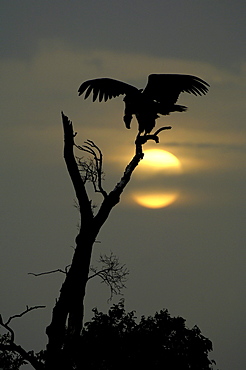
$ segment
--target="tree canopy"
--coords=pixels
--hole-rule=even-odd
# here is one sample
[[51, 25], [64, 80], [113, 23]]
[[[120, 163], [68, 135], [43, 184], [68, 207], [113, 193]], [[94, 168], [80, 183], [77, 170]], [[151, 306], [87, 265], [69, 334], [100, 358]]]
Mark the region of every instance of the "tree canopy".
[[[138, 369], [144, 368], [154, 370], [160, 369], [191, 370], [212, 370], [215, 361], [209, 359], [209, 354], [212, 350], [212, 342], [207, 338], [202, 335], [200, 330], [196, 325], [191, 329], [187, 328], [185, 324], [185, 319], [181, 317], [171, 317], [167, 309], [156, 312], [154, 316], [142, 316], [138, 322], [134, 311], [126, 313], [123, 298], [118, 304], [114, 304], [106, 314], [101, 312], [95, 307], [93, 310], [94, 315], [90, 322], [85, 323], [77, 347], [76, 355], [73, 361], [73, 369], [80, 370], [85, 369], [89, 370]], [[25, 358], [15, 352], [15, 347], [11, 347], [11, 340], [7, 334], [0, 337], [0, 342], [6, 345], [5, 350], [0, 351], [0, 366], [5, 370], [18, 370], [20, 366], [26, 363]], [[42, 351], [37, 354], [33, 354], [40, 364], [44, 363], [46, 356], [46, 351]]]
[[[81, 356], [79, 350], [75, 368], [81, 370], [85, 368], [89, 370], [134, 369], [139, 369], [143, 368], [150, 369], [211, 370], [215, 362], [207, 357], [212, 350], [212, 342], [201, 334], [200, 330], [196, 325], [192, 329], [188, 329], [185, 324], [185, 320], [181, 317], [171, 317], [166, 309], [156, 313], [153, 317], [148, 317], [142, 316], [138, 323], [134, 311], [126, 313], [123, 299], [117, 304], [113, 305], [106, 315], [93, 308], [94, 316], [91, 321], [85, 324], [80, 341], [79, 348], [83, 349], [83, 356]], [[93, 347], [93, 355], [91, 350]]]

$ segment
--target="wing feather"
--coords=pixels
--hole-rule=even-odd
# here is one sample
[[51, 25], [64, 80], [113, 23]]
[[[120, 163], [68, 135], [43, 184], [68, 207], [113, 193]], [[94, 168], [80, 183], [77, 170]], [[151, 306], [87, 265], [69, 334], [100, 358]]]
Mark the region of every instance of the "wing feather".
[[143, 93], [147, 95], [153, 99], [161, 103], [174, 104], [177, 100], [181, 92], [185, 92], [193, 94], [197, 96], [198, 95], [206, 94], [208, 91], [209, 84], [203, 80], [195, 76], [190, 75], [174, 74], [151, 74], [148, 78], [148, 82], [143, 92]]
[[92, 90], [92, 88], [93, 87], [89, 86], [88, 90], [87, 90], [85, 95], [85, 99], [89, 96]]
[[78, 92], [80, 96], [85, 92], [84, 99], [87, 99], [92, 92], [93, 96], [93, 103], [98, 97], [100, 103], [104, 98], [105, 103], [108, 99], [114, 98], [120, 95], [133, 94], [139, 91], [137, 88], [124, 82], [109, 78], [100, 78], [86, 81], [80, 86]]

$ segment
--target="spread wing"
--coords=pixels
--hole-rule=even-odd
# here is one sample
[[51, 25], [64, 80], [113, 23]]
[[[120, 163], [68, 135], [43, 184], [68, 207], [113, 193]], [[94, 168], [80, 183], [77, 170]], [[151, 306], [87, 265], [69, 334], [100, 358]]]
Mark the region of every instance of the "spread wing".
[[130, 94], [134, 94], [139, 91], [137, 88], [124, 82], [109, 78], [100, 78], [86, 81], [80, 86], [78, 91], [80, 96], [86, 91], [84, 99], [88, 98], [91, 93], [93, 93], [93, 103], [98, 97], [99, 103], [104, 99], [105, 103], [109, 99], [114, 98], [120, 95]]
[[148, 78], [148, 82], [143, 92], [145, 94], [155, 100], [161, 103], [168, 104], [172, 104], [176, 103], [180, 93], [183, 92], [192, 93], [190, 94], [199, 95], [206, 94], [208, 91], [209, 84], [203, 80], [195, 76], [190, 75], [174, 74], [151, 74]]

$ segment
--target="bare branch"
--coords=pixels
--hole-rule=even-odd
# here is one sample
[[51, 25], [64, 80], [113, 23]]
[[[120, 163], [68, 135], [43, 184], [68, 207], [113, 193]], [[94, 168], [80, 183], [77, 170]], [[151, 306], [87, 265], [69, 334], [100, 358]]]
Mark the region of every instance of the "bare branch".
[[105, 199], [107, 196], [107, 192], [102, 188], [103, 172], [102, 168], [103, 164], [103, 157], [102, 153], [100, 149], [93, 141], [88, 139], [83, 146], [75, 145], [78, 149], [88, 153], [92, 155], [93, 159], [87, 161], [82, 158], [78, 158], [78, 163], [80, 167], [80, 171], [84, 173], [82, 178], [84, 182], [90, 181], [93, 185], [95, 192], [100, 192]]
[[41, 308], [45, 308], [47, 306], [34, 306], [30, 307], [26, 306], [26, 310], [19, 314], [14, 315], [9, 317], [9, 318], [5, 324], [6, 325], [8, 325], [11, 321], [13, 319], [19, 317], [21, 317], [27, 313], [33, 310]]
[[67, 265], [65, 268], [65, 270], [59, 269], [59, 268], [55, 270], [47, 271], [48, 272], [35, 273], [29, 272], [28, 275], [38, 276], [50, 274], [58, 272], [62, 273], [67, 274], [68, 270], [68, 269], [70, 266], [71, 265]]
[[62, 119], [64, 131], [64, 158], [67, 166], [68, 172], [72, 181], [78, 201], [80, 209], [81, 216], [81, 220], [85, 222], [92, 221], [93, 215], [91, 208], [91, 204], [88, 197], [83, 181], [80, 175], [78, 167], [74, 156], [73, 149], [75, 144], [74, 142], [74, 138], [76, 134], [74, 134], [72, 122], [62, 113]]
[[88, 277], [88, 280], [93, 278], [97, 276], [101, 278], [102, 282], [109, 286], [110, 290], [110, 296], [109, 300], [111, 300], [114, 295], [122, 295], [121, 290], [124, 288], [126, 288], [125, 283], [127, 280], [127, 275], [129, 275], [129, 271], [124, 265], [120, 265], [118, 256], [117, 258], [112, 252], [109, 256], [103, 255], [100, 256], [99, 263], [102, 264], [102, 269], [99, 270], [97, 267], [91, 266], [90, 271], [94, 273]]
[[138, 134], [135, 141], [136, 147], [136, 152], [138, 151], [143, 153], [142, 150], [142, 145], [146, 143], [149, 140], [153, 140], [157, 143], [159, 143], [159, 139], [158, 135], [161, 131], [166, 130], [168, 130], [172, 128], [171, 126], [166, 126], [159, 128], [154, 134], [142, 135]]
[[14, 338], [15, 334], [12, 328], [8, 326], [8, 323], [3, 323], [2, 318], [1, 316], [1, 320], [0, 325], [3, 327], [9, 332], [10, 336], [10, 341], [13, 342], [14, 342]]
[[171, 126], [165, 126], [160, 128], [156, 131], [155, 132], [153, 135], [156, 136], [162, 131], [164, 130], [168, 130], [172, 128]]

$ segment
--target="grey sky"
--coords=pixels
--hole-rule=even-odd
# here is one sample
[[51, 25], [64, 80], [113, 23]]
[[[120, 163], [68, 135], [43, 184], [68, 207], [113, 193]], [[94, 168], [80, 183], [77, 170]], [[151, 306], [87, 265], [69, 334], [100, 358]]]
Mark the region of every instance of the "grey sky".
[[71, 2], [53, 0], [52, 2], [46, 1], [40, 3], [25, 0], [24, 2], [18, 1], [9, 1], [2, 5], [1, 19], [4, 47], [1, 52], [6, 56], [26, 57], [34, 54], [39, 39], [54, 38], [59, 38], [69, 43], [73, 47], [78, 47], [100, 48], [149, 53], [153, 55], [162, 56], [179, 57], [216, 63], [221, 66], [229, 65], [236, 66], [243, 61], [245, 55], [244, 40], [245, 14], [246, 6], [244, 1], [216, 1], [210, 0], [195, 1], [191, 0], [183, 1], [178, 0], [170, 1], [126, 1], [119, 3], [112, 1], [90, 1], [90, 3], [75, 0]]
[[[48, 307], [14, 322], [19, 343], [28, 349], [40, 350], [46, 343], [44, 328], [49, 322], [50, 316], [63, 276], [32, 277], [26, 273], [62, 268], [70, 262], [78, 215], [73, 205], [74, 193], [63, 162], [62, 152], [63, 138], [60, 115], [61, 109], [73, 120], [79, 145], [86, 139], [94, 140], [101, 148], [105, 157], [106, 188], [110, 189], [118, 181], [127, 162], [131, 159], [136, 131], [135, 121], [131, 130], [125, 130], [122, 120], [123, 106], [121, 97], [106, 103], [94, 103], [77, 96], [77, 89], [84, 80], [99, 77], [113, 77], [133, 84], [140, 88], [145, 86], [148, 73], [185, 73], [197, 75], [210, 83], [211, 87], [208, 96], [196, 97], [183, 94], [178, 102], [189, 107], [188, 112], [158, 119], [158, 126], [171, 125], [173, 130], [162, 133], [159, 148], [169, 151], [178, 157], [182, 164], [182, 174], [170, 175], [163, 172], [144, 177], [137, 169], [119, 205], [113, 212], [99, 236], [100, 244], [95, 245], [94, 264], [100, 254], [112, 251], [130, 268], [130, 276], [125, 293], [127, 310], [137, 310], [137, 315], [151, 315], [163, 308], [169, 309], [171, 315], [186, 317], [188, 326], [198, 325], [205, 336], [212, 340], [214, 347], [213, 356], [220, 370], [242, 370], [246, 369], [245, 338], [245, 167], [245, 96], [246, 90], [245, 25], [246, 1], [180, 1], [125, 1], [121, 3], [113, 1], [9, 1], [1, 1], [1, 157], [1, 219], [0, 270], [1, 312], [5, 318], [23, 310], [26, 305], [44, 304]], [[138, 206], [132, 200], [132, 194], [151, 186], [168, 191], [175, 188], [180, 195], [177, 201], [168, 207], [155, 210]], [[108, 309], [108, 292], [98, 281], [91, 281], [88, 286], [86, 312], [88, 319], [94, 306], [104, 310]], [[155, 144], [148, 144], [147, 148], [155, 148]]]

